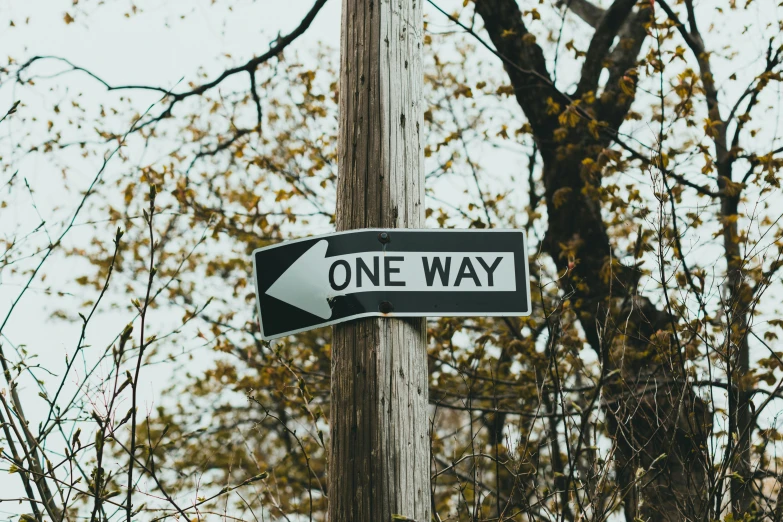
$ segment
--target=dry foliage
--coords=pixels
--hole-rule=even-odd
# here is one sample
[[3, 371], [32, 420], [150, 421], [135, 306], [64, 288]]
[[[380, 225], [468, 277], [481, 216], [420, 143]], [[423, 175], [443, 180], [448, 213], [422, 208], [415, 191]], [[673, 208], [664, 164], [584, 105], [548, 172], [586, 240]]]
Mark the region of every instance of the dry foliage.
[[[780, 292], [783, 142], [780, 137], [783, 28], [775, 2], [665, 0], [555, 1], [467, 0], [456, 9], [434, 0], [428, 6], [425, 55], [428, 227], [524, 228], [529, 232], [534, 312], [529, 318], [429, 320], [432, 500], [434, 520], [666, 521], [783, 520], [778, 412], [783, 386], [783, 350], [778, 349]], [[36, 208], [35, 191], [17, 164], [30, 156], [62, 167], [66, 219], [20, 223], [0, 240], [0, 283], [14, 296], [0, 313], [0, 331], [17, 320], [16, 305], [42, 283], [52, 260], [73, 259], [86, 302], [62, 305], [47, 322], [76, 321], [82, 334], [67, 345], [65, 366], [49, 374], [51, 359], [64, 356], [52, 346], [25, 347], [6, 336], [0, 337], [3, 389], [0, 395], [0, 459], [25, 495], [1, 500], [23, 508], [23, 520], [130, 519], [325, 520], [329, 408], [330, 330], [323, 329], [269, 343], [259, 338], [249, 252], [287, 238], [329, 231], [334, 225], [338, 93], [335, 49], [288, 47], [318, 19], [319, 0], [298, 27], [245, 61], [234, 59], [219, 76], [197, 73], [189, 83], [174, 86], [114, 85], [60, 56], [17, 57], [0, 70], [1, 86], [17, 88], [19, 99], [0, 123], [7, 132], [0, 203], [1, 221], [14, 219], [7, 207]], [[153, 412], [136, 404], [140, 375], [165, 361], [177, 369]], [[111, 107], [57, 89], [79, 74], [109, 91]], [[123, 326], [105, 347], [88, 342], [102, 313], [123, 314]], [[51, 88], [48, 122], [29, 116], [31, 104]], [[65, 13], [64, 24], [77, 23], [95, 7], [87, 0]], [[70, 168], [74, 156], [99, 164], [85, 186], [84, 171]], [[43, 420], [27, 423], [26, 411], [43, 409]]]

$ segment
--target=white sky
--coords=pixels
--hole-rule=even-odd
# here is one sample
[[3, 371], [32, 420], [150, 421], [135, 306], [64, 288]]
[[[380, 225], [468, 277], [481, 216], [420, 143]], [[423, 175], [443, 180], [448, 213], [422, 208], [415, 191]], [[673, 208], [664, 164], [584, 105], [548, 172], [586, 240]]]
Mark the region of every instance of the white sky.
[[[313, 5], [310, 0], [219, 1], [212, 7], [210, 0], [143, 0], [135, 2], [143, 11], [129, 18], [123, 16], [133, 3], [125, 0], [112, 0], [100, 7], [95, 0], [81, 0], [75, 8], [70, 0], [0, 0], [0, 47], [4, 54], [22, 60], [35, 55], [52, 54], [68, 58], [76, 64], [93, 71], [112, 84], [130, 83], [172, 86], [182, 79], [193, 80], [199, 68], [204, 68], [212, 78], [226, 67], [221, 53], [231, 54], [236, 64], [267, 50], [269, 41], [279, 32], [286, 35]], [[52, 370], [62, 367], [65, 352], [72, 352], [79, 335], [79, 324], [49, 320], [43, 310], [50, 310], [50, 297], [41, 292], [31, 292], [22, 300], [1, 342], [27, 345]], [[20, 175], [28, 179], [46, 219], [55, 221], [74, 209], [72, 202], [61, 200], [62, 193], [54, 181], [58, 170], [38, 160], [20, 159]], [[318, 41], [339, 48], [340, 0], [329, 0], [305, 35], [294, 44], [293, 49], [312, 49]], [[149, 409], [159, 398], [161, 388], [168, 384], [169, 370], [161, 366], [143, 371], [141, 411]], [[82, 91], [95, 104], [117, 99], [86, 76], [73, 73], [56, 80], [75, 92]], [[101, 323], [89, 331], [88, 344], [104, 347], [128, 319], [128, 313], [104, 313]], [[20, 221], [29, 226], [35, 218], [25, 201], [16, 208], [0, 212], [0, 233], [9, 234]], [[68, 281], [76, 265], [49, 267], [49, 281], [32, 285], [39, 289], [51, 284], [56, 289], [81, 290]], [[519, 165], [511, 163], [516, 156], [496, 150], [493, 157], [486, 156], [481, 160], [497, 169], [499, 178], [518, 169]], [[4, 315], [19, 290], [16, 280], [5, 282], [0, 274], [0, 317]], [[779, 16], [779, 8], [764, 7], [735, 18], [738, 22], [764, 24], [766, 18], [774, 19]], [[12, 148], [15, 127], [4, 124], [0, 131], [0, 155], [17, 154]], [[16, 495], [20, 491], [17, 478], [0, 472], [0, 497]], [[19, 90], [10, 84], [0, 87], [0, 111], [4, 112], [19, 95]], [[727, 36], [739, 37], [741, 23], [723, 33], [708, 34], [715, 44]], [[744, 51], [751, 57], [759, 55], [760, 39], [749, 39]], [[94, 161], [81, 163], [84, 184], [94, 175]], [[142, 110], [158, 95], [133, 94]], [[45, 119], [45, 106], [26, 100], [30, 112], [40, 111]], [[767, 114], [771, 127], [777, 129], [781, 115]], [[74, 23], [66, 25], [62, 20], [66, 11], [76, 19]], [[429, 19], [438, 24], [447, 25], [440, 15], [433, 14]], [[716, 75], [729, 76], [729, 68], [717, 68]], [[40, 411], [27, 411], [33, 425]], [[3, 504], [0, 508], [0, 518], [11, 508]], [[9, 173], [0, 173], [0, 185], [6, 182]], [[741, 72], [748, 62], [733, 66]], [[562, 78], [576, 71], [559, 71]], [[84, 16], [80, 9], [88, 11], [90, 16]], [[444, 3], [455, 7], [462, 3]], [[230, 13], [224, 5], [233, 5]]]
[[[84, 0], [76, 7], [90, 11], [89, 16], [84, 16], [67, 0], [2, 0], [0, 5], [0, 47], [6, 55], [22, 60], [35, 55], [58, 55], [99, 74], [110, 83], [127, 83], [172, 86], [182, 79], [192, 80], [200, 67], [217, 74], [226, 67], [220, 53], [230, 53], [239, 63], [265, 51], [278, 32], [285, 34], [297, 26], [312, 5], [311, 1], [269, 2], [233, 1], [233, 12], [207, 1], [157, 1], [137, 2], [143, 13], [127, 18], [122, 15], [132, 3], [118, 0], [96, 8], [96, 2]], [[73, 352], [79, 337], [80, 324], [48, 319], [48, 313], [63, 302], [38, 290], [27, 293], [16, 309], [1, 342], [27, 346], [41, 364], [56, 373], [64, 368], [65, 354]], [[75, 200], [62, 201], [58, 170], [51, 165], [27, 158], [21, 163], [20, 174], [28, 179], [44, 218], [54, 223], [73, 211]], [[340, 2], [332, 0], [323, 8], [309, 30], [291, 48], [308, 50], [321, 40], [339, 48]], [[161, 399], [159, 392], [170, 384], [170, 366], [154, 366], [141, 372], [139, 412], [149, 411]], [[83, 265], [57, 260], [47, 267], [48, 281], [35, 281], [33, 289], [51, 288], [83, 293], [75, 303], [95, 296], [71, 283], [75, 267], [85, 269]], [[87, 344], [95, 346], [94, 354], [103, 349], [129, 319], [128, 312], [104, 312], [88, 331]], [[92, 80], [77, 73], [61, 78], [72, 92], [84, 91], [92, 102], [110, 104], [117, 96], [107, 93]], [[11, 222], [29, 225], [37, 222], [28, 201], [0, 212], [0, 233], [9, 234]], [[20, 289], [20, 278], [0, 277], [0, 315], [4, 316]], [[28, 383], [21, 391], [28, 405], [26, 413], [34, 427], [47, 409], [37, 397], [38, 390]], [[23, 494], [18, 477], [0, 471], [0, 498], [8, 498]], [[0, 155], [13, 154], [14, 128], [0, 128]], [[0, 88], [0, 110], [4, 111], [20, 94], [12, 84]], [[77, 185], [86, 185], [95, 173], [95, 160], [74, 171], [79, 177]], [[44, 119], [49, 108], [32, 99], [27, 110]], [[0, 520], [19, 509], [28, 510], [27, 506], [5, 503], [0, 506]], [[133, 94], [142, 110], [157, 97]], [[76, 19], [74, 23], [65, 25], [63, 18], [66, 11]], [[113, 226], [109, 225], [103, 238], [108, 241]], [[3, 173], [0, 180], [7, 181], [10, 173]], [[77, 367], [73, 381], [83, 373]], [[59, 380], [46, 378], [51, 383]]]

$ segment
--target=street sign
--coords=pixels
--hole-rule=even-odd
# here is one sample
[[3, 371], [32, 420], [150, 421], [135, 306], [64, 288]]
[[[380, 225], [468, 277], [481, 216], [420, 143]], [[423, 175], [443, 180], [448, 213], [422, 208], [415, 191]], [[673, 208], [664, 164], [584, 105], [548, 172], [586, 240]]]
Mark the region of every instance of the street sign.
[[254, 272], [262, 337], [267, 340], [357, 318], [373, 316], [402, 317], [431, 316], [527, 316], [531, 310], [525, 234], [520, 230], [360, 229], [291, 241], [255, 250], [253, 254]]

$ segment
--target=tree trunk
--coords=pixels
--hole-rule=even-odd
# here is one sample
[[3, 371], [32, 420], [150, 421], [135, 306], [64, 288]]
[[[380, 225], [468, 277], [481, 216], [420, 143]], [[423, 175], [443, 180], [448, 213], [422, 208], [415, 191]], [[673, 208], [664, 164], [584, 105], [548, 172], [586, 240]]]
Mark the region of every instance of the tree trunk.
[[[748, 389], [752, 387], [752, 383], [747, 380], [750, 373], [749, 323], [752, 304], [752, 291], [744, 274], [744, 261], [740, 247], [739, 227], [737, 221], [740, 195], [724, 195], [721, 204], [721, 215], [724, 220], [723, 240], [727, 269], [727, 279], [726, 286], [729, 292], [729, 298], [724, 310], [728, 328], [728, 352], [730, 383], [728, 400], [729, 428], [729, 436], [736, 440], [731, 461], [732, 478], [730, 485], [732, 508], [735, 515], [743, 515], [754, 512], [759, 507], [754, 505], [754, 499], [751, 458], [751, 437], [753, 429], [753, 418], [751, 412], [751, 403], [753, 395]], [[725, 190], [726, 180], [731, 180], [732, 174], [728, 161], [719, 165], [719, 187]]]
[[[589, 343], [601, 358], [605, 375], [619, 369], [619, 378], [607, 383], [602, 390], [602, 400], [607, 416], [609, 433], [618, 445], [616, 469], [624, 491], [624, 508], [630, 519], [673, 521], [700, 519], [706, 510], [706, 459], [704, 453], [711, 422], [706, 406], [691, 389], [682, 360], [682, 349], [673, 333], [673, 319], [635, 291], [639, 275], [630, 267], [610, 264], [611, 247], [598, 202], [590, 197], [600, 186], [600, 179], [582, 167], [582, 158], [592, 158], [598, 163], [603, 150], [610, 144], [579, 133], [550, 155], [544, 155], [544, 180], [549, 219], [545, 247], [561, 271], [569, 274], [561, 282], [565, 289], [573, 291], [572, 299]], [[566, 269], [569, 258], [577, 260], [574, 269]], [[568, 190], [558, 203], [556, 192]]]
[[[514, 0], [475, 0], [476, 9], [503, 60], [517, 100], [528, 119], [544, 164], [542, 176], [547, 206], [548, 228], [543, 246], [563, 276], [559, 281], [578, 315], [588, 343], [599, 355], [605, 375], [619, 375], [603, 387], [601, 396], [607, 415], [609, 432], [618, 444], [616, 472], [624, 492], [624, 505], [627, 519], [674, 521], [702, 518], [706, 505], [705, 480], [707, 471], [704, 450], [710, 426], [707, 408], [690, 388], [672, 318], [636, 293], [639, 274], [633, 267], [617, 264], [601, 208], [602, 167], [609, 162], [608, 148], [633, 102], [635, 85], [626, 74], [635, 67], [647, 32], [645, 26], [653, 11], [645, 5], [632, 13], [633, 4], [625, 0], [616, 0], [598, 17], [586, 14], [585, 19], [596, 29], [586, 55], [576, 97], [592, 91], [598, 96], [580, 99], [580, 116], [572, 126], [559, 120], [572, 101], [553, 84], [542, 51], [526, 28], [518, 3]], [[605, 66], [609, 74], [602, 92], [598, 94], [600, 73]], [[617, 35], [624, 39], [624, 45], [610, 46]], [[589, 125], [592, 119], [603, 124], [591, 129]]]
[[[360, 320], [334, 326], [332, 359], [331, 440], [329, 479], [329, 517], [332, 522], [391, 521], [393, 515], [418, 522], [430, 522], [428, 409], [428, 374], [426, 348], [426, 320], [381, 318]], [[423, 115], [422, 104], [423, 77], [421, 61], [423, 32], [421, 0], [343, 0], [340, 87], [339, 175], [337, 193], [337, 229], [342, 230], [367, 227], [395, 228], [400, 227], [414, 228], [423, 225], [424, 186], [422, 138]]]

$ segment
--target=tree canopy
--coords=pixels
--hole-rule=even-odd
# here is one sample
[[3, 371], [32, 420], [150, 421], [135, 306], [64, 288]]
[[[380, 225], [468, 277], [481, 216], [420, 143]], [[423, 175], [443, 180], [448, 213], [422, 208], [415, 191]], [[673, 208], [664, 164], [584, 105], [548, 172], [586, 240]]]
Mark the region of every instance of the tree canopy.
[[[428, 320], [432, 511], [434, 521], [783, 520], [780, 410], [783, 388], [783, 351], [778, 346], [783, 238], [781, 231], [783, 12], [775, 0], [466, 0], [461, 3], [427, 0], [424, 27], [426, 214], [428, 228], [520, 228], [528, 231], [533, 314], [522, 318], [444, 318]], [[321, 329], [270, 342], [260, 339], [249, 253], [258, 247], [334, 229], [338, 149], [339, 49], [335, 42], [303, 46], [301, 37], [318, 25], [327, 0], [315, 0], [293, 26], [264, 41], [249, 42], [242, 56], [221, 56], [222, 69], [195, 70], [180, 82], [119, 84], [55, 50], [11, 56], [0, 70], [0, 91], [11, 101], [3, 108], [0, 196], [0, 363], [0, 468], [10, 474], [0, 482], [0, 508], [24, 520], [129, 519], [326, 520], [331, 329]], [[188, 25], [192, 10], [158, 15], [153, 2], [136, 2], [119, 17], [159, 17], [172, 33]], [[62, 25], [87, 24], [108, 7], [98, 0], [76, 0], [62, 14]], [[24, 331], [54, 329], [68, 323], [78, 336], [30, 346]], [[248, 6], [228, 0], [201, 5], [216, 19]], [[21, 306], [33, 293], [48, 304], [36, 315]], [[156, 376], [156, 396], [145, 395], [145, 375]], [[9, 29], [37, 21], [9, 18]], [[70, 88], [78, 79], [93, 95]], [[38, 204], [55, 193], [57, 207]]]

